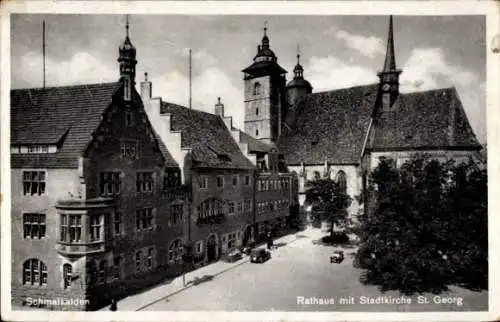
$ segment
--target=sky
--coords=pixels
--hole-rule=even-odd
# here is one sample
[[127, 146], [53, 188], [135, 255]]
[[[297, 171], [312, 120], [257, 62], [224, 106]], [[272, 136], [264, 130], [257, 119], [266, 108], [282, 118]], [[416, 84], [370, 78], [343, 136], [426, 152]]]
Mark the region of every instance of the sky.
[[[376, 74], [383, 66], [388, 28], [388, 16], [327, 15], [323, 16], [264, 15], [130, 15], [130, 38], [137, 50], [137, 90], [145, 72], [153, 85], [153, 96], [178, 104], [188, 105], [189, 82], [188, 51], [192, 48], [192, 69], [193, 108], [213, 113], [215, 103], [220, 95], [226, 115], [232, 116], [235, 125], [243, 130], [244, 107], [243, 102], [243, 75], [241, 70], [250, 65], [263, 35], [263, 26], [267, 24], [270, 46], [278, 58], [278, 63], [288, 71], [287, 82], [293, 78], [293, 69], [297, 60], [296, 55], [299, 47], [305, 77], [312, 85], [315, 92], [378, 82]], [[485, 16], [394, 16], [394, 29], [396, 64], [403, 70], [400, 79], [402, 93], [454, 86], [457, 90], [474, 131], [481, 143], [486, 142], [486, 109], [485, 98], [486, 65]], [[12, 88], [42, 87], [42, 21], [46, 20], [46, 86], [55, 86], [118, 81], [119, 76], [118, 59], [118, 47], [125, 37], [125, 15], [13, 14], [11, 22], [11, 54]]]

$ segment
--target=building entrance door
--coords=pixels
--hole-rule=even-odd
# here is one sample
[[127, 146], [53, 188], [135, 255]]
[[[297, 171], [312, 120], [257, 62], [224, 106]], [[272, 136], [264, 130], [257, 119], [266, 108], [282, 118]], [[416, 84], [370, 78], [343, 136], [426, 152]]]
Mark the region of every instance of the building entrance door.
[[211, 235], [208, 240], [207, 243], [207, 261], [210, 262], [215, 261], [216, 259], [216, 246], [217, 248], [216, 241], [216, 237], [213, 235]]
[[248, 246], [252, 241], [253, 243], [253, 228], [252, 226], [248, 226], [245, 230], [244, 233], [242, 243], [243, 246]]

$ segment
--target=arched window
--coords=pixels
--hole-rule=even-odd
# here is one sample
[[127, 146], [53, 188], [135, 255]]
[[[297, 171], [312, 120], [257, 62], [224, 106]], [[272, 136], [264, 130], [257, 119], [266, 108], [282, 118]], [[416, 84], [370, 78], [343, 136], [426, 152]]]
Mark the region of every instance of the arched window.
[[336, 182], [342, 190], [344, 192], [346, 192], [347, 188], [347, 183], [345, 171], [339, 170], [336, 176], [335, 180]]
[[314, 171], [313, 174], [313, 179], [316, 180], [320, 180], [321, 176], [320, 177], [320, 172], [318, 171]]
[[64, 264], [63, 267], [63, 275], [64, 287], [65, 289], [71, 286], [72, 276], [72, 265], [70, 264]]
[[255, 132], [257, 134], [255, 134], [257, 138], [259, 135], [259, 131], [257, 128]]
[[168, 261], [171, 263], [177, 262], [181, 262], [182, 260], [183, 248], [183, 244], [181, 239], [177, 239], [172, 242], [171, 243], [168, 250]]
[[28, 285], [47, 285], [47, 268], [45, 264], [41, 261], [37, 259], [27, 259], [23, 264], [23, 284]]
[[261, 84], [258, 82], [257, 81], [254, 85], [253, 90], [253, 95], [260, 95], [261, 91]]

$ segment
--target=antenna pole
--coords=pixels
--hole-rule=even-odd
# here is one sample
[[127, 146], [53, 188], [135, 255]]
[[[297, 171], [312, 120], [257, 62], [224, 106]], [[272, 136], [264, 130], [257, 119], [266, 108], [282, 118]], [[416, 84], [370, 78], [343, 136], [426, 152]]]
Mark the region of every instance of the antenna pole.
[[192, 109], [192, 51], [193, 50], [189, 49], [189, 108]]
[[47, 87], [46, 86], [46, 53], [45, 34], [45, 20], [43, 20], [43, 42], [42, 47], [43, 55], [42, 53], [43, 59], [43, 88]]

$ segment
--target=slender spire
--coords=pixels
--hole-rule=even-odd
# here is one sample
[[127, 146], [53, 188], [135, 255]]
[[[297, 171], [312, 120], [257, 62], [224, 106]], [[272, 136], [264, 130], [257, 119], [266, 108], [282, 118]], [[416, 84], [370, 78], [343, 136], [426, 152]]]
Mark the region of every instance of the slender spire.
[[300, 65], [300, 46], [297, 42], [297, 56], [296, 54], [297, 60], [297, 65]]
[[126, 38], [129, 38], [129, 16], [127, 13], [126, 18]]
[[383, 72], [386, 72], [395, 71], [396, 69], [395, 50], [394, 47], [393, 24], [393, 17], [391, 14], [389, 22], [389, 28], [386, 55], [384, 65]]
[[268, 49], [269, 47], [269, 39], [267, 35], [267, 19], [264, 23], [264, 29], [263, 27], [264, 33], [264, 35], [262, 39], [262, 49]]

